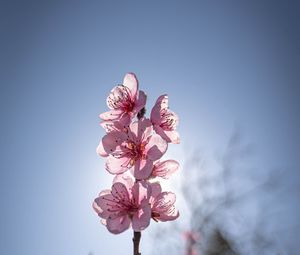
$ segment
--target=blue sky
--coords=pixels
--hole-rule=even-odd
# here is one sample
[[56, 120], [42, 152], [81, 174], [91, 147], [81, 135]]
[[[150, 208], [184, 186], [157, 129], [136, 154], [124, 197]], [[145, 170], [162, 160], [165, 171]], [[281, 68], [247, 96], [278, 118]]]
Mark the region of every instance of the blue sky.
[[95, 149], [103, 133], [98, 124], [98, 114], [106, 110], [105, 100], [111, 88], [122, 81], [124, 74], [129, 71], [135, 72], [140, 80], [140, 87], [148, 93], [148, 112], [158, 96], [164, 93], [169, 93], [171, 108], [179, 114], [182, 145], [170, 149], [169, 155], [176, 155], [184, 160], [184, 151], [200, 147], [212, 154], [223, 148], [236, 126], [241, 127], [245, 136], [256, 148], [256, 157], [252, 162], [257, 168], [257, 175], [277, 169], [287, 172], [285, 185], [295, 188], [288, 200], [284, 200], [287, 220], [292, 224], [299, 220], [296, 216], [299, 212], [299, 159], [299, 44], [299, 4], [287, 1], [147, 1], [1, 1], [1, 48], [0, 71], [1, 87], [1, 166], [0, 175], [2, 200], [1, 207], [0, 254], [58, 254], [87, 254], [91, 251], [95, 254], [131, 254], [131, 231], [118, 236], [111, 236], [99, 222], [91, 207], [92, 200], [100, 190], [109, 187], [111, 179], [103, 167], [105, 162], [96, 155]]

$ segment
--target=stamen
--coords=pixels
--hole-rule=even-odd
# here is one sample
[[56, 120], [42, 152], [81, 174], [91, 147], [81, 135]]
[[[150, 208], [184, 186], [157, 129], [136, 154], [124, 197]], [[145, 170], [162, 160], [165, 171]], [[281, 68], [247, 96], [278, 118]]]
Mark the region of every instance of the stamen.
[[111, 92], [108, 98], [107, 102], [109, 106], [110, 107], [114, 109], [121, 109], [126, 112], [131, 112], [134, 106], [134, 102], [132, 101], [131, 96], [129, 89], [125, 86], [123, 85], [119, 85]]

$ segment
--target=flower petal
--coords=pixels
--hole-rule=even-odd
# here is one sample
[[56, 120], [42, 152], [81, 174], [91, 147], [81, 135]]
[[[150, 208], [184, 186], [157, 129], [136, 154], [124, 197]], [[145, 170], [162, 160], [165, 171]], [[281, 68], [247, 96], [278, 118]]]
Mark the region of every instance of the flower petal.
[[152, 212], [154, 212], [155, 216], [156, 219], [162, 221], [169, 221], [174, 220], [179, 217], [179, 213], [177, 209], [175, 208], [174, 204], [176, 200], [176, 197], [174, 193], [170, 192], [162, 192], [162, 193], [158, 195], [155, 199], [154, 203], [152, 205]]
[[151, 160], [138, 160], [135, 162], [134, 169], [134, 177], [139, 180], [147, 179], [150, 175], [152, 171], [153, 167], [153, 161]]
[[102, 197], [107, 196], [107, 195], [112, 198], [111, 191], [109, 190], [103, 190], [99, 195], [94, 201], [92, 206], [96, 213], [101, 217], [108, 217], [109, 213], [110, 214], [107, 210], [108, 208], [106, 204], [104, 202]]
[[176, 200], [176, 196], [174, 193], [170, 192], [162, 192], [157, 196], [153, 205], [153, 209], [154, 207], [156, 211], [161, 212], [161, 211], [165, 211], [174, 204]]
[[106, 151], [104, 149], [102, 141], [101, 140], [96, 150], [96, 153], [99, 155], [103, 157], [107, 157], [108, 155]]
[[[127, 132], [127, 131], [129, 127], [130, 126], [125, 124], [126, 121], [123, 122], [119, 120], [117, 121], [104, 121], [100, 122], [100, 126], [102, 126], [105, 130], [108, 133], [114, 131]], [[128, 117], [128, 113], [126, 116]], [[123, 118], [122, 120], [124, 120]]]
[[122, 116], [123, 112], [122, 110], [111, 110], [100, 114], [99, 117], [103, 120], [115, 120], [119, 119]]
[[161, 95], [157, 100], [154, 106], [151, 111], [151, 119], [152, 123], [157, 124], [159, 125], [161, 122], [161, 113], [160, 113], [162, 109], [164, 109], [168, 108], [168, 95], [164, 94], [165, 95]]
[[177, 171], [179, 167], [179, 163], [177, 161], [173, 160], [168, 160], [160, 162], [161, 161], [159, 161], [155, 163], [152, 173], [152, 176], [157, 176], [162, 178], [167, 179], [175, 172]]
[[127, 171], [121, 174], [116, 175], [113, 180], [113, 183], [119, 182], [123, 183], [126, 187], [128, 191], [129, 196], [130, 200], [132, 197], [132, 193], [131, 191], [133, 186], [135, 182], [135, 180], [130, 171]]
[[122, 183], [126, 186], [127, 190], [129, 190], [133, 187], [134, 183], [134, 178], [129, 172], [128, 170], [127, 172], [125, 172], [121, 174], [116, 175], [113, 180], [113, 183], [121, 182]]
[[116, 158], [110, 155], [107, 159], [105, 166], [106, 169], [109, 173], [114, 174], [121, 174], [128, 170], [129, 164], [130, 159], [126, 157]]
[[152, 124], [150, 120], [146, 118], [144, 118], [142, 119], [134, 122], [130, 125], [130, 129], [136, 138], [136, 142], [141, 142], [146, 140], [151, 134], [153, 130]]
[[111, 154], [115, 152], [118, 147], [125, 141], [127, 137], [126, 133], [118, 131], [111, 131], [111, 132], [105, 135], [102, 139], [102, 145], [104, 150], [107, 154]]
[[132, 116], [128, 113], [126, 112], [116, 121], [120, 123], [120, 125], [125, 126], [123, 125], [128, 126], [130, 124]]
[[111, 194], [120, 201], [122, 201], [124, 203], [129, 203], [129, 196], [127, 188], [124, 184], [120, 182], [117, 182], [112, 185], [112, 189]]
[[94, 209], [100, 217], [104, 218], [108, 218], [112, 213], [111, 214], [112, 209], [114, 212], [117, 207], [118, 209], [118, 205], [119, 201], [117, 201], [111, 193], [109, 190], [109, 193], [100, 193], [99, 197], [98, 197], [94, 200], [93, 207]]
[[156, 125], [152, 128], [154, 128], [155, 132], [159, 135], [166, 141], [169, 143], [173, 143], [176, 144], [180, 143], [180, 139], [179, 134], [178, 132], [174, 130], [175, 131], [167, 131], [163, 130], [160, 126]]
[[137, 101], [135, 103], [134, 112], [137, 113], [144, 107], [146, 103], [147, 97], [145, 93], [145, 92], [140, 90], [139, 92]]
[[151, 136], [148, 143], [145, 147], [145, 150], [147, 154], [148, 158], [154, 161], [160, 159], [166, 151], [168, 147], [168, 145], [166, 141], [160, 136], [156, 134], [155, 134]]
[[138, 87], [138, 81], [136, 75], [133, 73], [127, 73], [125, 76], [123, 81], [123, 85], [130, 89], [131, 96], [133, 101], [135, 101], [137, 95]]
[[100, 126], [105, 129], [106, 132], [108, 133], [112, 131], [118, 131], [115, 126], [113, 121], [102, 121], [101, 123], [100, 121]]
[[126, 213], [126, 215], [122, 215], [118, 217], [114, 218], [110, 218], [110, 216], [106, 221], [106, 226], [109, 231], [114, 234], [118, 234], [123, 232], [129, 228], [131, 222], [129, 217]]
[[154, 203], [154, 199], [160, 194], [162, 190], [161, 186], [159, 182], [155, 182], [150, 184], [151, 186], [151, 194], [150, 203], [152, 204]]
[[140, 205], [143, 203], [147, 204], [151, 195], [151, 186], [145, 181], [139, 181], [135, 183], [132, 188], [132, 193], [133, 201], [135, 201], [136, 205]]
[[163, 222], [168, 221], [172, 221], [178, 218], [179, 216], [179, 211], [174, 207], [176, 206], [172, 206], [167, 210], [169, 211], [161, 212], [160, 212], [158, 217], [156, 217], [156, 219]]
[[149, 203], [141, 208], [133, 215], [132, 222], [132, 227], [134, 231], [141, 231], [148, 227], [150, 223], [151, 217], [151, 207]]
[[164, 131], [165, 134], [168, 139], [167, 142], [170, 142], [174, 144], [179, 144], [180, 142], [180, 137], [178, 132], [174, 130], [175, 131]]

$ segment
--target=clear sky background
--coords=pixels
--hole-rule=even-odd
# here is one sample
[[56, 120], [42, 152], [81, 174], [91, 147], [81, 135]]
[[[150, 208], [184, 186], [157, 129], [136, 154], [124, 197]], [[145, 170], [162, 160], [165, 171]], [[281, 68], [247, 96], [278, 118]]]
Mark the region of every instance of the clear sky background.
[[[241, 127], [244, 136], [255, 147], [256, 157], [252, 163], [256, 166], [257, 176], [278, 169], [284, 172], [284, 185], [291, 189], [290, 195], [275, 202], [286, 208], [279, 216], [279, 221], [291, 226], [299, 226], [300, 207], [299, 136], [300, 21], [299, 17], [300, 5], [295, 1], [1, 1], [0, 9], [1, 49], [0, 55], [1, 159], [0, 182], [1, 201], [0, 234], [0, 254], [29, 255], [61, 255], [112, 254], [125, 255], [131, 252], [131, 230], [119, 236], [112, 236], [100, 223], [90, 205], [99, 191], [110, 186], [111, 178], [104, 169], [104, 161], [96, 155], [95, 148], [104, 132], [98, 125], [98, 114], [106, 110], [105, 100], [111, 88], [122, 81], [124, 74], [129, 71], [135, 72], [140, 80], [140, 87], [148, 93], [148, 112], [159, 94], [169, 93], [171, 108], [180, 115], [181, 145], [172, 147], [168, 155], [178, 155], [178, 160], [184, 160], [186, 150], [201, 148], [212, 154], [225, 145], [236, 126]], [[296, 237], [290, 241], [287, 245], [297, 245]], [[182, 178], [189, 173], [187, 168], [184, 173], [178, 175]]]

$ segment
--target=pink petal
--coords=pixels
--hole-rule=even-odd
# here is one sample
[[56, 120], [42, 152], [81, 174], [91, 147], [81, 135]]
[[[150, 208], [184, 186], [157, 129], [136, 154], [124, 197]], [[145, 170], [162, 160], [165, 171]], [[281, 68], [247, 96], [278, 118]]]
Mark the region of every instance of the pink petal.
[[[121, 174], [116, 175], [113, 180], [113, 183], [121, 182], [122, 183], [125, 185], [127, 190], [131, 190], [134, 184], [134, 180], [135, 181], [133, 176], [129, 173], [129, 171], [126, 172], [125, 172]], [[128, 195], [131, 196], [131, 193]]]
[[150, 175], [152, 171], [153, 167], [153, 161], [151, 160], [138, 160], [135, 162], [134, 169], [134, 177], [139, 180], [147, 179]]
[[116, 158], [112, 156], [109, 156], [107, 159], [105, 166], [106, 169], [109, 173], [114, 174], [121, 174], [128, 170], [129, 164], [130, 159], [126, 157]]
[[158, 217], [157, 218], [158, 220], [163, 222], [168, 221], [172, 221], [178, 218], [179, 216], [179, 211], [173, 206], [171, 206], [168, 210], [168, 211], [158, 213], [161, 215]]
[[104, 151], [108, 154], [114, 153], [116, 149], [125, 141], [127, 137], [126, 133], [117, 131], [112, 131], [104, 136], [102, 139], [102, 144]]
[[104, 190], [98, 195], [100, 196], [96, 198], [93, 203], [93, 208], [97, 214], [101, 217], [108, 217], [109, 213], [110, 214], [107, 210], [108, 208], [106, 203], [104, 203], [103, 198], [100, 198], [108, 195], [111, 199], [113, 199], [110, 190]]
[[154, 125], [153, 128], [155, 130], [156, 134], [160, 135], [162, 138], [168, 142], [170, 142], [169, 138], [167, 137], [164, 130], [158, 125]]
[[98, 197], [94, 200], [93, 207], [94, 209], [100, 217], [105, 218], [106, 218], [112, 214], [110, 211], [113, 210], [115, 210], [115, 208], [118, 208], [118, 203], [119, 203], [110, 192], [106, 194], [104, 193], [100, 193], [99, 197]]
[[141, 208], [133, 215], [132, 222], [132, 227], [134, 231], [141, 231], [148, 227], [150, 223], [151, 215], [151, 207], [149, 203]]
[[154, 127], [155, 132], [159, 135], [166, 141], [169, 143], [172, 143], [176, 144], [180, 143], [180, 138], [178, 132], [174, 130], [175, 131], [167, 131], [163, 130], [160, 126], [156, 125]]
[[143, 120], [139, 121], [142, 124], [137, 128], [139, 129], [138, 134], [138, 136], [137, 136], [140, 141], [146, 141], [148, 138], [153, 132], [153, 127], [151, 121], [148, 119], [144, 118]]
[[111, 194], [116, 198], [124, 203], [129, 203], [129, 196], [127, 188], [124, 184], [120, 182], [117, 182], [112, 185], [112, 189]]
[[180, 137], [178, 132], [174, 130], [175, 131], [164, 131], [165, 134], [168, 139], [167, 141], [169, 141], [174, 144], [179, 144], [180, 142]]
[[131, 140], [133, 140], [134, 142], [138, 142], [137, 137], [139, 124], [138, 121], [134, 121], [134, 122], [130, 124], [130, 128], [131, 138], [130, 136]]
[[169, 95], [165, 94], [163, 95], [162, 95], [157, 99], [156, 104], [160, 105], [160, 109], [167, 109], [169, 107], [168, 104], [168, 96]]
[[130, 125], [130, 129], [136, 138], [135, 140], [136, 142], [140, 142], [145, 140], [149, 137], [153, 130], [152, 124], [150, 120], [145, 118], [142, 119], [134, 122]]
[[135, 103], [134, 112], [137, 113], [145, 106], [147, 97], [145, 93], [143, 93], [145, 92], [140, 90], [139, 93], [137, 101]]
[[135, 183], [132, 188], [132, 196], [137, 206], [142, 205], [140, 204], [145, 203], [147, 204], [151, 195], [151, 188], [149, 184], [145, 181], [139, 181]]
[[155, 198], [160, 194], [162, 190], [161, 187], [160, 183], [159, 182], [155, 182], [150, 184], [151, 186], [151, 196], [150, 201], [151, 199], [150, 203], [153, 203]]
[[160, 159], [166, 151], [168, 147], [168, 146], [167, 142], [158, 135], [156, 134], [155, 134], [151, 136], [148, 143], [145, 148], [148, 158], [154, 161]]
[[174, 193], [170, 192], [162, 192], [157, 196], [155, 201], [153, 205], [153, 208], [158, 211], [164, 211], [166, 210], [174, 204], [176, 200], [176, 195]]
[[132, 98], [133, 101], [135, 101], [137, 95], [138, 87], [138, 81], [135, 74], [133, 73], [127, 73], [124, 78], [123, 83], [123, 85], [129, 88]]
[[102, 141], [101, 140], [96, 150], [97, 154], [103, 157], [107, 157], [108, 155], [104, 149]]
[[[124, 123], [122, 123], [123, 118], [122, 120], [112, 121], [104, 121], [100, 122], [100, 126], [102, 126], [105, 130], [108, 133], [114, 131], [127, 132], [128, 128], [129, 130], [129, 125], [127, 125]], [[125, 115], [128, 116], [128, 115], [129, 114]]]
[[132, 116], [128, 113], [124, 112], [126, 113], [122, 113], [124, 114], [117, 120], [120, 124], [120, 125], [125, 126], [123, 125], [128, 126], [130, 124]]
[[155, 163], [154, 168], [151, 175], [161, 177], [165, 179], [168, 179], [173, 173], [177, 171], [179, 167], [179, 163], [177, 161], [173, 160], [168, 160], [164, 161]]
[[179, 217], [179, 213], [177, 209], [175, 208], [174, 204], [176, 200], [176, 197], [174, 193], [170, 192], [163, 192], [157, 196], [152, 206], [152, 210], [157, 214], [159, 215], [155, 217], [155, 218], [161, 221], [169, 221], [174, 220]]
[[107, 112], [105, 112], [100, 114], [99, 116], [101, 119], [109, 121], [110, 120], [116, 120], [120, 118], [122, 116], [123, 112], [122, 110], [111, 110]]
[[164, 109], [168, 108], [168, 97], [165, 93], [165, 95], [161, 95], [157, 100], [154, 106], [151, 111], [151, 119], [152, 123], [157, 124], [159, 125], [161, 122], [161, 117], [160, 113], [162, 109]]
[[106, 221], [106, 226], [109, 231], [114, 234], [118, 234], [123, 232], [129, 228], [131, 222], [129, 217], [126, 213], [126, 215], [122, 215], [118, 217], [114, 218], [110, 218], [110, 216]]
[[105, 129], [106, 132], [108, 133], [112, 131], [117, 131], [116, 127], [115, 126], [113, 121], [102, 121], [101, 123], [100, 121], [100, 126]]

